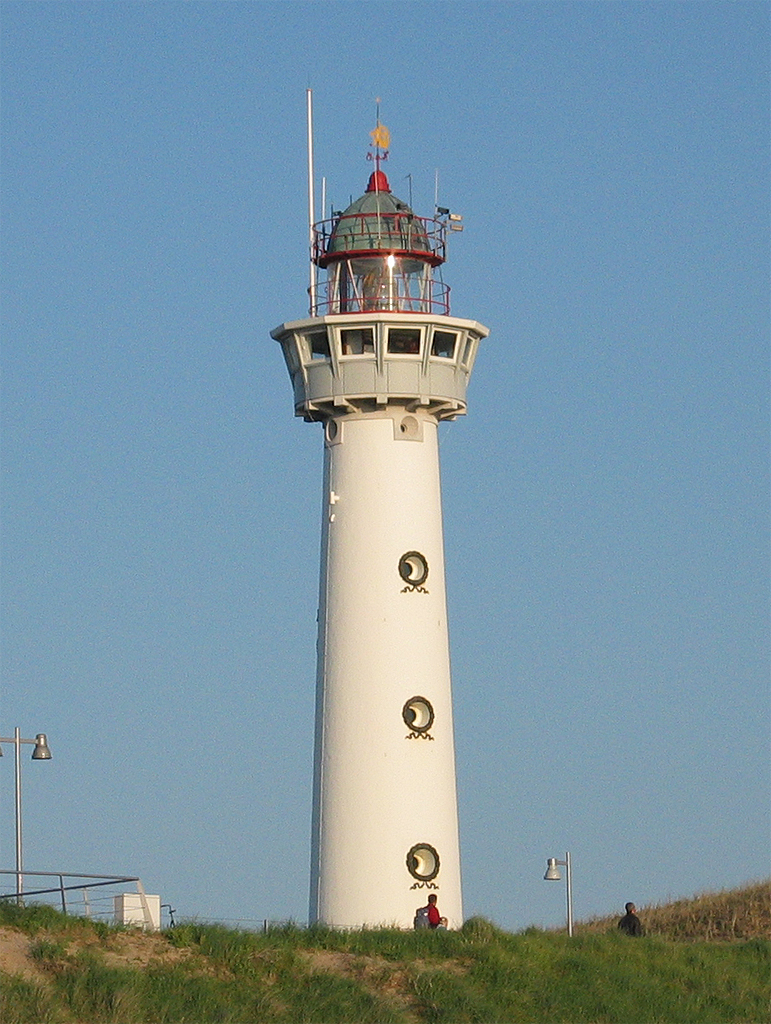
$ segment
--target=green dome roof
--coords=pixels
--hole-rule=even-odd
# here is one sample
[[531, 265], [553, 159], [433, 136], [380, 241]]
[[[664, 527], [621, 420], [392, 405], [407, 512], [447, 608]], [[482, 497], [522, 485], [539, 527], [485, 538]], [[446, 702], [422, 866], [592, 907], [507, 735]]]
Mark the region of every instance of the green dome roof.
[[340, 215], [333, 227], [319, 264], [323, 267], [348, 255], [403, 254], [415, 255], [434, 265], [442, 261], [432, 249], [424, 221], [415, 216], [411, 208], [392, 194], [385, 173], [377, 169], [370, 177], [367, 191]]

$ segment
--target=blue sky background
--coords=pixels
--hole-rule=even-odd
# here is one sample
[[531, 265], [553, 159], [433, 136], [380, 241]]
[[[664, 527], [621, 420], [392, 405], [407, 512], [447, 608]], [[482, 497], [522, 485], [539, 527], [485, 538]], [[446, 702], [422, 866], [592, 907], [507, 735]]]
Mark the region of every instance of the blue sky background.
[[[317, 170], [338, 209], [364, 190], [376, 95], [393, 141], [387, 169], [394, 192], [430, 216], [438, 168], [440, 203], [464, 214], [465, 233], [451, 238], [452, 313], [490, 326], [471, 384], [469, 417], [441, 429], [465, 907], [511, 929], [564, 922], [564, 886], [544, 883], [545, 858], [572, 852], [578, 918], [746, 882], [769, 874], [768, 501], [768, 4], [751, 2], [309, 3], [20, 3], [2, 2], [3, 554], [2, 734], [48, 732], [54, 761], [24, 764], [25, 860], [28, 869], [137, 874], [182, 916], [246, 922], [307, 917], [322, 430], [294, 419], [289, 381], [270, 329], [307, 313], [305, 88], [314, 88]], [[13, 867], [13, 763], [8, 746], [0, 766], [0, 862]]]

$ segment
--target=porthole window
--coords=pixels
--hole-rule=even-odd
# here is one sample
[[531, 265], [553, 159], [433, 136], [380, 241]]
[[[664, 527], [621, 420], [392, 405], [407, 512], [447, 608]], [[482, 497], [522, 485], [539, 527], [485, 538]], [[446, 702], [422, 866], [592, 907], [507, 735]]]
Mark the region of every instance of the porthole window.
[[422, 696], [415, 696], [405, 703], [402, 712], [404, 722], [413, 732], [426, 733], [434, 723], [434, 711], [430, 702]]
[[435, 878], [439, 871], [440, 863], [438, 854], [434, 847], [426, 843], [419, 843], [412, 847], [407, 855], [406, 861], [408, 870], [413, 877], [420, 881], [430, 881]]
[[416, 417], [408, 415], [403, 417], [399, 423], [399, 432], [400, 436], [411, 439], [415, 439], [420, 437], [420, 424]]
[[421, 586], [426, 581], [428, 574], [428, 565], [424, 556], [420, 553], [416, 551], [411, 551], [404, 554], [400, 559], [398, 568], [401, 578], [407, 583], [415, 587]]

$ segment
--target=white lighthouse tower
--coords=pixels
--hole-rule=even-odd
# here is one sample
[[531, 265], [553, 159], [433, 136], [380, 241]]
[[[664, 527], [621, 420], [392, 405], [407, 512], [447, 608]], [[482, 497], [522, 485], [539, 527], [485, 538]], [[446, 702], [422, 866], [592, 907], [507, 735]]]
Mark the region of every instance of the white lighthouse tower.
[[449, 290], [434, 274], [445, 259], [446, 210], [438, 219], [422, 219], [392, 193], [380, 163], [388, 144], [386, 129], [379, 124], [373, 135], [376, 165], [363, 196], [330, 220], [313, 225], [312, 260], [322, 279], [311, 291], [310, 317], [280, 325], [271, 334], [281, 344], [293, 385], [296, 416], [323, 424], [325, 456], [320, 586], [310, 919], [335, 927], [391, 925], [411, 928], [416, 908], [433, 892], [451, 929], [463, 921], [438, 448], [438, 424], [466, 413], [466, 390], [480, 340], [489, 333], [481, 323], [449, 316]]

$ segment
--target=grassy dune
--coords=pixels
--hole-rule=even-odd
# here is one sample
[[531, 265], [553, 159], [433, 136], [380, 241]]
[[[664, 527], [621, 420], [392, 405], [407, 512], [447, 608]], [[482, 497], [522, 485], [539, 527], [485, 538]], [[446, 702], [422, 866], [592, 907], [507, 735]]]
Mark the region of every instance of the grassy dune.
[[[737, 890], [702, 894], [690, 899], [679, 900], [663, 905], [645, 907], [640, 913], [649, 934], [657, 934], [675, 940], [700, 941], [712, 942], [771, 937], [771, 885], [767, 882], [759, 882]], [[606, 917], [579, 924], [578, 929], [581, 933], [606, 931], [616, 925], [618, 917]]]
[[471, 919], [455, 934], [374, 930], [349, 933], [287, 927], [260, 934], [189, 923], [157, 936], [64, 917], [47, 906], [20, 910], [0, 903], [0, 1020], [5, 1024], [93, 1024], [171, 1024], [221, 1022], [303, 1022], [373, 1024], [408, 1022], [561, 1024], [687, 1024], [693, 1022], [756, 1024], [770, 1020], [769, 1003], [771, 905], [768, 883], [733, 892], [708, 895], [640, 911], [650, 933], [641, 940], [618, 935], [614, 918], [579, 924], [575, 938], [531, 928], [519, 934], [504, 933], [483, 919]]

